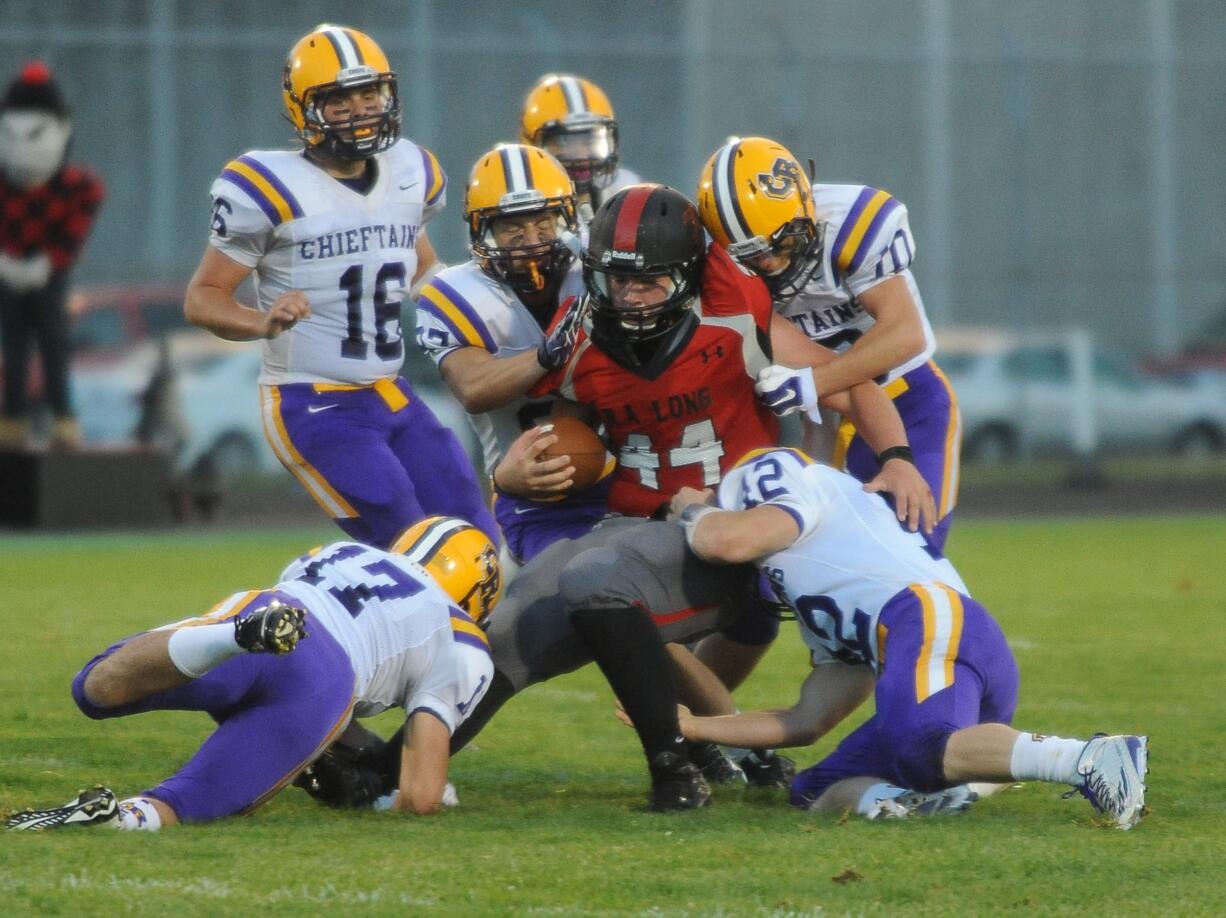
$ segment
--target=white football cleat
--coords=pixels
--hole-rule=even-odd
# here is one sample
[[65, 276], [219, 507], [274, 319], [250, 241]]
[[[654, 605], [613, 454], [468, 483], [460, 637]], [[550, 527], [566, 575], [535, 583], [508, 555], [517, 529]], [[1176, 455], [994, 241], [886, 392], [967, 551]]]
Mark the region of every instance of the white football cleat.
[[900, 819], [915, 816], [929, 816], [939, 814], [953, 814], [962, 812], [980, 798], [966, 783], [934, 792], [928, 793], [909, 791], [896, 797], [878, 800], [865, 816], [868, 820], [883, 819]]
[[1124, 735], [1110, 736], [1099, 734], [1088, 742], [1077, 763], [1080, 782], [1065, 797], [1078, 792], [1087, 799], [1097, 812], [1112, 816], [1118, 829], [1127, 830], [1136, 825], [1143, 815], [1145, 800], [1148, 748], [1148, 736]]
[[70, 825], [116, 825], [118, 821], [118, 805], [114, 792], [101, 785], [97, 785], [91, 789], [82, 791], [73, 799], [62, 806], [43, 810], [26, 810], [15, 814], [6, 821], [6, 829], [13, 831], [42, 830]]

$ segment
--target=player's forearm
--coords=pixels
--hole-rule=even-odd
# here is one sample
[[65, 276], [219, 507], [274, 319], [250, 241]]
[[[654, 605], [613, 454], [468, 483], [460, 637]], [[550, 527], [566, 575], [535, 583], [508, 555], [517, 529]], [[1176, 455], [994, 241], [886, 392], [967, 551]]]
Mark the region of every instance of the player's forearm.
[[815, 741], [817, 737], [814, 730], [790, 715], [791, 711], [760, 711], [713, 717], [683, 716], [680, 720], [680, 728], [686, 739], [701, 742], [711, 742], [750, 748], [800, 746], [807, 745]]
[[236, 301], [233, 296], [219, 288], [201, 284], [193, 284], [188, 286], [184, 306], [185, 316], [189, 323], [205, 329], [224, 340], [245, 341], [262, 338], [265, 319], [260, 310], [244, 306]]
[[848, 350], [837, 355], [834, 360], [813, 370], [815, 382], [819, 392], [824, 394], [844, 391], [859, 383], [876, 379], [915, 356], [923, 349], [922, 331], [917, 342], [906, 327], [885, 328], [876, 324]]
[[850, 410], [846, 413], [864, 440], [875, 453], [879, 453], [892, 446], [909, 445], [905, 427], [891, 399], [874, 383], [859, 383], [848, 392]]
[[481, 348], [464, 348], [447, 356], [441, 365], [441, 373], [452, 392], [469, 414], [477, 414], [501, 407], [523, 396], [546, 372], [537, 359], [535, 350], [504, 358], [494, 358]]
[[448, 767], [450, 734], [447, 726], [430, 711], [420, 710], [410, 716], [405, 733], [397, 798], [394, 807], [398, 811], [421, 815], [432, 815], [441, 809]]

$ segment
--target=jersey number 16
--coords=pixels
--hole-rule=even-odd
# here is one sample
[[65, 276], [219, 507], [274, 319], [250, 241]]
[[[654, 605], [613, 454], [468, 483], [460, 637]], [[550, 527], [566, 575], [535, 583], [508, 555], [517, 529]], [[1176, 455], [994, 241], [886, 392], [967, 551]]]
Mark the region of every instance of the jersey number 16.
[[[387, 262], [380, 267], [375, 278], [373, 300], [375, 335], [375, 355], [382, 360], [392, 360], [401, 357], [403, 352], [402, 337], [399, 332], [400, 308], [399, 298], [389, 302], [387, 292], [388, 281], [395, 281], [402, 289], [405, 285], [407, 272], [404, 262]], [[366, 360], [368, 352], [368, 343], [364, 338], [362, 312], [364, 288], [364, 265], [358, 264], [349, 267], [340, 277], [339, 286], [346, 294], [347, 336], [341, 343], [341, 356], [348, 359]], [[387, 327], [390, 323], [395, 333], [395, 338], [389, 336]]]

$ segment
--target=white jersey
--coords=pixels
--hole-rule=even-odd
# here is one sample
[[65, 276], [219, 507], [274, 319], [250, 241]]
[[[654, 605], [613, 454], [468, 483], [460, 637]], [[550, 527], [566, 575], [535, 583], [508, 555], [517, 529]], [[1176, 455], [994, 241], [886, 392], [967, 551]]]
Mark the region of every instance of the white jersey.
[[779, 507], [794, 517], [802, 532], [790, 546], [759, 561], [780, 596], [796, 613], [815, 664], [834, 660], [878, 666], [877, 623], [883, 607], [900, 592], [913, 588], [939, 593], [938, 583], [968, 595], [968, 590], [949, 560], [931, 555], [921, 534], [906, 530], [881, 496], [863, 491], [863, 483], [844, 473], [817, 463], [798, 450], [779, 448], [752, 453], [725, 477], [718, 491], [718, 506], [737, 511], [764, 504]]
[[355, 672], [355, 716], [370, 716], [394, 706], [412, 712], [428, 708], [454, 732], [487, 690], [493, 675], [493, 665], [485, 633], [452, 602], [425, 570], [404, 557], [354, 542], [336, 542], [292, 562], [282, 573], [276, 589], [298, 598], [317, 622], [323, 625], [347, 653]]
[[222, 253], [255, 271], [258, 307], [266, 311], [283, 292], [300, 289], [308, 295], [312, 315], [277, 337], [263, 342], [262, 384], [305, 382], [364, 385], [397, 375], [404, 357], [399, 308], [417, 270], [416, 244], [424, 226], [445, 204], [446, 178], [433, 154], [404, 138], [370, 160], [377, 173], [373, 184], [363, 194], [329, 175], [297, 151], [252, 151], [229, 162], [212, 186], [213, 214], [210, 243]]
[[[599, 189], [599, 199], [604, 202], [622, 189], [631, 185], [643, 183], [643, 180], [639, 174], [631, 170], [619, 166], [608, 186]], [[590, 204], [582, 203], [576, 208], [580, 226], [579, 239], [583, 248], [587, 247], [589, 226], [595, 210]]]
[[802, 290], [776, 309], [812, 339], [838, 352], [845, 351], [876, 322], [859, 302], [859, 295], [895, 275], [903, 277], [918, 308], [926, 341], [921, 353], [889, 371], [880, 382], [887, 383], [926, 363], [935, 352], [936, 342], [910, 267], [916, 247], [908, 223], [906, 206], [886, 192], [863, 185], [815, 184], [812, 188], [817, 221], [824, 242], [817, 262], [804, 268], [811, 273]]
[[[417, 301], [417, 342], [439, 367], [449, 354], [462, 347], [481, 347], [497, 358], [511, 357], [526, 351], [536, 351], [544, 336], [541, 325], [510, 287], [487, 274], [474, 261], [444, 269], [421, 289]], [[510, 444], [526, 429], [549, 414], [553, 399], [520, 397], [501, 407], [469, 417], [481, 441], [487, 473], [492, 472]], [[584, 294], [581, 267], [576, 258], [561, 283], [557, 302]]]

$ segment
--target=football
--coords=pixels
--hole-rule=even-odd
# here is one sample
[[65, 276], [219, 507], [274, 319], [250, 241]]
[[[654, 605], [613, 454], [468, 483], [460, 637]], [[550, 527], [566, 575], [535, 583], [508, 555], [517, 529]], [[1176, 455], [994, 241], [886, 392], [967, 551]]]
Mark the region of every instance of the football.
[[552, 426], [552, 431], [559, 439], [541, 454], [540, 459], [556, 458], [563, 455], [568, 455], [575, 470], [570, 491], [583, 491], [602, 479], [607, 464], [612, 464], [612, 457], [595, 431], [578, 418], [562, 416], [548, 419], [547, 424]]

